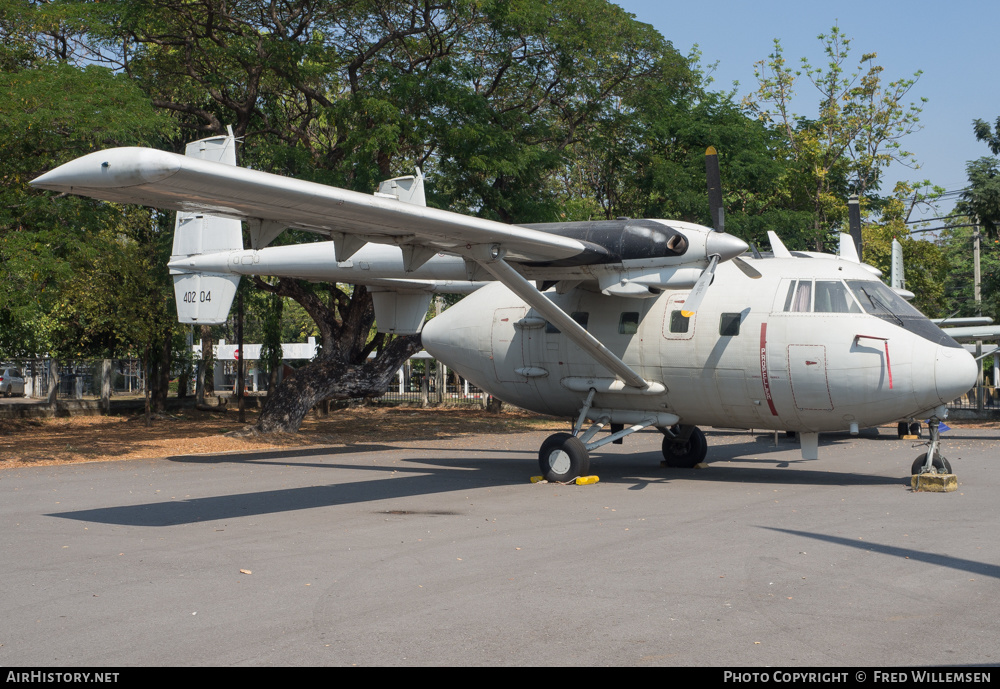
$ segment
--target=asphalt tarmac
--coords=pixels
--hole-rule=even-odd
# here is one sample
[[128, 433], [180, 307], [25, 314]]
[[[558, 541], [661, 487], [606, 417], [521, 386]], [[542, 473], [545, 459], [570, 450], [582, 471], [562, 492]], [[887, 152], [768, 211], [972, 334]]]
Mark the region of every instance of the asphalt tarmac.
[[542, 432], [380, 444], [374, 427], [371, 445], [237, 455], [185, 457], [0, 471], [0, 666], [512, 665], [853, 666], [997, 665], [999, 645], [998, 432], [955, 429], [944, 435], [945, 451], [960, 481], [954, 494], [914, 493], [909, 490], [909, 465], [923, 449], [885, 429], [879, 437], [821, 436], [820, 460], [803, 461], [795, 442], [771, 435], [708, 430], [710, 467], [690, 470], [660, 468], [659, 433], [643, 432], [594, 452], [592, 470], [601, 480], [590, 487], [532, 483]]

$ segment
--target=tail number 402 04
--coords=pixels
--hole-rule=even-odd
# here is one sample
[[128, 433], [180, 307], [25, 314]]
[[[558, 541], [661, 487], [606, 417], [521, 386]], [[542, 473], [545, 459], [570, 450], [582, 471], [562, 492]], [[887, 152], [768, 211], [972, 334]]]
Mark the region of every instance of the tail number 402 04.
[[211, 290], [207, 291], [203, 291], [197, 292], [193, 291], [185, 292], [183, 298], [183, 302], [187, 303], [206, 302], [211, 302]]

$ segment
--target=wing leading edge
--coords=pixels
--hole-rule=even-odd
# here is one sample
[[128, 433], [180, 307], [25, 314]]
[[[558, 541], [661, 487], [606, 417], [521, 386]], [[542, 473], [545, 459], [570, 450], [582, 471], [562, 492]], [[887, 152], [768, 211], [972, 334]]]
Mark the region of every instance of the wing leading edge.
[[139, 204], [164, 209], [211, 214], [254, 222], [273, 223], [331, 236], [349, 236], [364, 241], [411, 246], [421, 246], [468, 256], [475, 245], [502, 244], [512, 259], [528, 261], [560, 260], [592, 252], [592, 248], [578, 240], [549, 233], [310, 182], [147, 148], [128, 147], [96, 152], [71, 161], [31, 181], [33, 187], [93, 197], [112, 202]]

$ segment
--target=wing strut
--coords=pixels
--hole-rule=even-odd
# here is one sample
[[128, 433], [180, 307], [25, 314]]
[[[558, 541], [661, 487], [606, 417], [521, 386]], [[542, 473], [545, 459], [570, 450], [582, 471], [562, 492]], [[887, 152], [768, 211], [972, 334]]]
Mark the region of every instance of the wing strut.
[[628, 386], [640, 389], [649, 388], [649, 383], [556, 305], [537, 290], [533, 284], [518, 273], [504, 260], [505, 251], [496, 245], [476, 245], [474, 259], [486, 270], [544, 317], [603, 366], [623, 380]]

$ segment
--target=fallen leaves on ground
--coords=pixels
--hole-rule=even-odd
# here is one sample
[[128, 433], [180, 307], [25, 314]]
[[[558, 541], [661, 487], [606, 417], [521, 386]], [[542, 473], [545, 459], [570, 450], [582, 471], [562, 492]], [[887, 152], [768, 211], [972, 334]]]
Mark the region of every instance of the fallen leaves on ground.
[[256, 421], [256, 412], [247, 412], [248, 424], [238, 424], [236, 410], [223, 413], [188, 410], [174, 414], [159, 415], [148, 427], [143, 416], [80, 416], [65, 418], [0, 420], [0, 468], [59, 465], [84, 462], [155, 458], [172, 456], [254, 451], [279, 448], [380, 443], [414, 440], [443, 439], [471, 434], [490, 434], [564, 428], [566, 422], [515, 411], [493, 414], [480, 410], [453, 408], [422, 409], [405, 407], [356, 407], [333, 411], [327, 416], [309, 415], [298, 433], [239, 436], [235, 432]]

